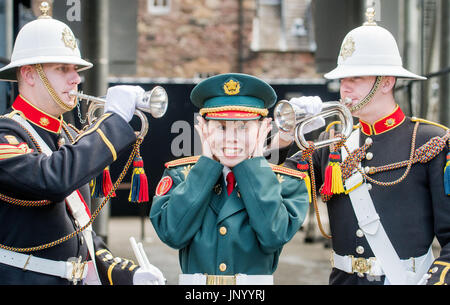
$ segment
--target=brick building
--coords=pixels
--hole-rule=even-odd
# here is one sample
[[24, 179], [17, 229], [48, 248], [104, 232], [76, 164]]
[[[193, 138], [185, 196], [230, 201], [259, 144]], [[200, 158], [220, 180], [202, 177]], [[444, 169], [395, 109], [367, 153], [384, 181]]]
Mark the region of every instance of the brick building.
[[140, 77], [195, 78], [230, 72], [242, 72], [269, 79], [280, 78], [320, 78], [315, 70], [314, 59], [315, 46], [311, 16], [311, 0], [142, 0], [138, 0], [137, 30], [138, 34], [136, 76]]

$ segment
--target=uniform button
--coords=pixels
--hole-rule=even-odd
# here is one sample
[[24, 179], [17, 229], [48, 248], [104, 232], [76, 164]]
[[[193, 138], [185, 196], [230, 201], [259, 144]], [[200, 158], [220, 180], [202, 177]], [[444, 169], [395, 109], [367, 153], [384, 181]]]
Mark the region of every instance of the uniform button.
[[220, 226], [219, 233], [222, 235], [226, 235], [227, 231], [227, 228], [223, 226], [221, 228]]
[[434, 267], [430, 270], [431, 272], [432, 273], [436, 273], [438, 271], [438, 267]]
[[367, 166], [364, 168], [364, 171], [367, 175], [370, 171], [370, 168], [371, 167]]
[[366, 159], [368, 160], [372, 160], [373, 156], [373, 153], [369, 152], [367, 152], [366, 155]]
[[362, 246], [358, 246], [356, 249], [356, 252], [359, 254], [363, 254], [364, 252], [364, 248]]
[[222, 191], [222, 188], [220, 184], [218, 184], [214, 186], [214, 192], [218, 195], [220, 195]]
[[364, 234], [362, 230], [360, 229], [359, 228], [356, 232], [356, 236], [361, 238], [362, 236], [363, 238]]
[[219, 270], [222, 272], [226, 271], [227, 267], [225, 263], [221, 263], [219, 266]]
[[373, 141], [369, 136], [367, 139], [366, 137], [365, 143], [369, 145], [373, 143]]
[[372, 188], [372, 184], [368, 183], [367, 184], [367, 189], [370, 191]]

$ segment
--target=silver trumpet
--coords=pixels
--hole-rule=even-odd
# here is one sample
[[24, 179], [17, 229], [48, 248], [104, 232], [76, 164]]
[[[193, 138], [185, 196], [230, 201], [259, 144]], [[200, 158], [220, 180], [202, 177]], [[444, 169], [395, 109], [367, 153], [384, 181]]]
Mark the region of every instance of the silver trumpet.
[[[274, 121], [278, 128], [286, 132], [294, 132], [294, 138], [296, 143], [300, 150], [304, 150], [309, 148], [309, 144], [304, 137], [304, 126], [319, 117], [325, 118], [334, 115], [338, 116], [342, 124], [342, 134], [347, 138], [349, 137], [353, 129], [353, 118], [349, 109], [344, 105], [336, 101], [324, 102], [321, 112], [315, 115], [310, 115], [297, 105], [286, 100], [280, 100], [274, 108]], [[314, 143], [315, 148], [325, 147], [333, 144], [342, 139], [338, 137], [315, 142]]]
[[[161, 118], [166, 113], [168, 105], [168, 95], [164, 88], [160, 86], [156, 86], [151, 90], [145, 92], [142, 96], [140, 102], [138, 102], [139, 107], [137, 107], [135, 113], [141, 120], [141, 129], [137, 136], [143, 139], [148, 131], [149, 125], [147, 117], [143, 112], [150, 113], [155, 118]], [[75, 97], [80, 100], [85, 100], [89, 105], [87, 113], [87, 118], [90, 126], [97, 118], [94, 113], [99, 109], [103, 109], [106, 101], [105, 97], [96, 97], [84, 94], [82, 92], [70, 91], [69, 95]]]

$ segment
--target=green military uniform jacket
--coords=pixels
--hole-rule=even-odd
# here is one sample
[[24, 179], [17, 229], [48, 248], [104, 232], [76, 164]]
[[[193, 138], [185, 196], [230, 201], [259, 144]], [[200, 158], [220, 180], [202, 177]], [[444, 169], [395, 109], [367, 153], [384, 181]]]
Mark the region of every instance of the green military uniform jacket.
[[167, 163], [165, 172], [157, 188], [150, 212], [150, 219], [160, 239], [169, 246], [179, 250], [179, 256], [182, 272], [187, 274], [204, 273], [215, 275], [233, 275], [238, 273], [251, 274], [271, 274], [276, 270], [278, 259], [284, 245], [294, 236], [304, 221], [309, 202], [308, 191], [303, 180], [303, 174], [297, 171], [270, 164], [262, 157], [245, 160], [232, 169], [238, 185], [228, 197], [222, 172], [223, 164], [203, 156], [182, 159]]

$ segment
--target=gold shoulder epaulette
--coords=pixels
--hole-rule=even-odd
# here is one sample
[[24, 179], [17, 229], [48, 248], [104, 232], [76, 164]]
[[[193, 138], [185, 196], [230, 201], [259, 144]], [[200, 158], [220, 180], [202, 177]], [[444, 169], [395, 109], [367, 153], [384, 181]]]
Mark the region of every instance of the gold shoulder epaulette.
[[269, 163], [271, 167], [274, 172], [283, 174], [296, 177], [302, 179], [304, 179], [305, 178], [306, 174], [301, 172], [297, 170], [292, 169], [277, 165], [271, 164]]
[[165, 167], [168, 168], [174, 167], [182, 165], [196, 163], [201, 156], [193, 156], [189, 157], [186, 157], [178, 159], [165, 163]]
[[419, 122], [428, 124], [436, 126], [441, 128], [445, 130], [450, 129], [444, 125], [427, 120], [415, 117], [413, 117], [412, 116], [411, 121], [415, 122]]

